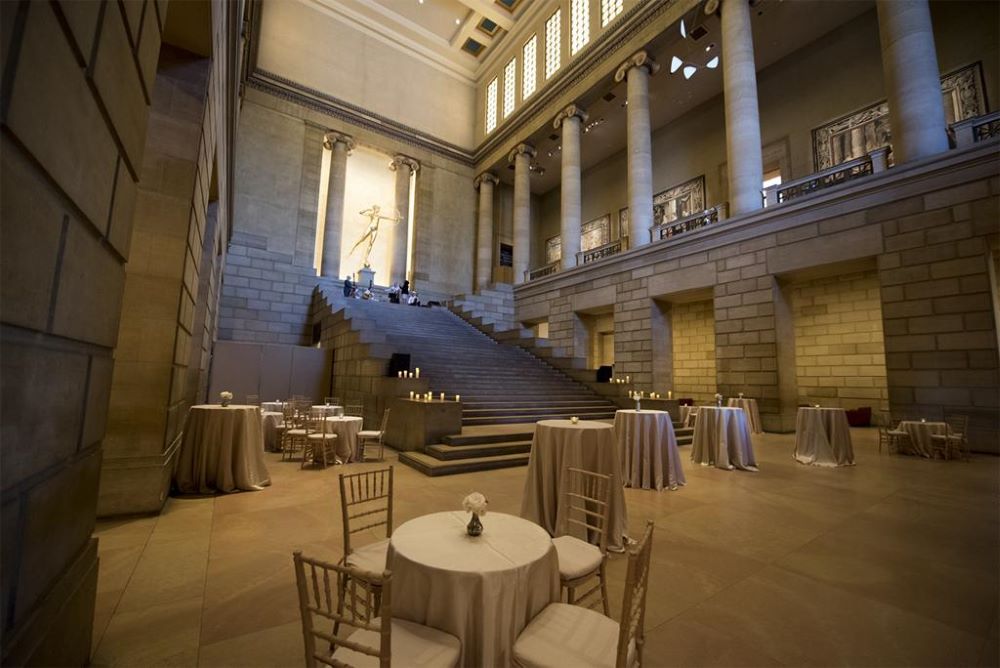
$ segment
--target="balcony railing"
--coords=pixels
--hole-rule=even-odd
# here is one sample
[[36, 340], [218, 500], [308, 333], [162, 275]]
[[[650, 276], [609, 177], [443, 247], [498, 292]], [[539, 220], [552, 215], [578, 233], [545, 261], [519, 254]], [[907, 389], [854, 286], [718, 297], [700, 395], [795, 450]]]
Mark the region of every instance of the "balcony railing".
[[727, 214], [727, 205], [723, 203], [687, 217], [654, 226], [650, 229], [651, 241], [656, 241], [669, 238], [716, 223], [726, 218]]
[[576, 254], [576, 262], [577, 266], [592, 262], [621, 253], [624, 250], [628, 248], [628, 239], [627, 235], [619, 239], [586, 251], [581, 251]]
[[525, 271], [525, 281], [530, 281], [550, 275], [557, 272], [560, 266], [560, 261], [556, 261], [535, 269], [532, 269]]
[[771, 186], [763, 191], [765, 207], [774, 205], [858, 178], [885, 171], [887, 166], [888, 147], [882, 147], [871, 152], [867, 155], [848, 161], [814, 174], [782, 184]]
[[963, 147], [995, 138], [1000, 137], [1000, 112], [993, 113], [963, 120], [952, 124], [951, 127], [954, 133], [955, 142], [957, 147]]

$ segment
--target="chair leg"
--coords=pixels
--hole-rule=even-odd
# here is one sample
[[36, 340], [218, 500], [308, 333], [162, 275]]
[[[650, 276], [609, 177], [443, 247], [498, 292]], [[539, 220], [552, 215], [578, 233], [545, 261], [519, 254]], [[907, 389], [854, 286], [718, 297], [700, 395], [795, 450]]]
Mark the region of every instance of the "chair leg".
[[610, 617], [609, 600], [607, 589], [607, 582], [605, 566], [606, 566], [606, 562], [602, 561], [598, 574], [600, 582], [601, 593], [604, 615]]

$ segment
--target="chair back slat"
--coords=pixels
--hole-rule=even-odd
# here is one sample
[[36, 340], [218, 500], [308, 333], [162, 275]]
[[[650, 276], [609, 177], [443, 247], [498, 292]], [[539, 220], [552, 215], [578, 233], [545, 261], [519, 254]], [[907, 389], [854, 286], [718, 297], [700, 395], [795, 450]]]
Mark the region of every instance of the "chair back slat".
[[[336, 667], [349, 665], [334, 658], [333, 653], [340, 647], [379, 659], [380, 666], [388, 668], [390, 664], [391, 642], [391, 572], [376, 574], [347, 566], [337, 565], [303, 556], [301, 551], [295, 551], [294, 562], [307, 668], [315, 668], [321, 664]], [[357, 583], [361, 579], [378, 585], [381, 589], [381, 620], [377, 625], [371, 621], [372, 602], [370, 591], [366, 596], [368, 603], [361, 616], [354, 601], [345, 601], [342, 593], [357, 597]], [[356, 629], [380, 633], [379, 645], [375, 647], [358, 642], [348, 637]], [[335, 624], [333, 634], [326, 631], [331, 622]], [[328, 652], [318, 651], [318, 647], [329, 648]], [[349, 586], [340, 589], [345, 581]], [[339, 587], [335, 596], [334, 587]]]
[[[339, 478], [343, 529], [344, 557], [352, 553], [351, 540], [352, 534], [384, 526], [386, 539], [391, 536], [393, 525], [392, 511], [393, 507], [393, 466], [388, 468], [351, 474], [341, 474]], [[376, 521], [370, 518], [380, 514], [385, 515]], [[358, 525], [360, 519], [364, 524]]]
[[618, 642], [616, 666], [622, 668], [628, 666], [628, 648], [634, 641], [636, 656], [635, 665], [642, 665], [642, 653], [644, 641], [644, 622], [654, 523], [648, 520], [643, 536], [639, 543], [629, 550], [625, 588], [625, 594], [622, 609]]
[[563, 476], [563, 502], [565, 506], [563, 534], [568, 533], [570, 526], [583, 526], [585, 540], [592, 541], [596, 538], [598, 547], [603, 555], [607, 552], [608, 532], [610, 524], [610, 476], [568, 466]]

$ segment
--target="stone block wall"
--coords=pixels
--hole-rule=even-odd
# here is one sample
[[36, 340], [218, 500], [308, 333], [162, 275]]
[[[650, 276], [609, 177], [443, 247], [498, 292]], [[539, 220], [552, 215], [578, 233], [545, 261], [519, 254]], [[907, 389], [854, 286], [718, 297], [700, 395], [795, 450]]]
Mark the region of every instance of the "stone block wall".
[[[672, 329], [673, 385], [672, 390], [674, 398], [687, 397], [694, 398], [696, 403], [711, 402], [716, 392], [716, 360], [714, 310], [711, 300], [674, 304], [671, 310]], [[654, 388], [654, 391], [663, 391], [663, 388]]]
[[0, 44], [3, 73], [2, 136], [0, 140], [0, 332], [2, 431], [0, 454], [0, 545], [0, 630], [3, 665], [85, 665], [89, 659], [97, 573], [96, 540], [92, 538], [112, 370], [136, 192], [143, 162], [144, 140], [166, 2], [105, 3], [104, 2], [0, 2]]
[[880, 291], [877, 271], [870, 270], [795, 283], [792, 289], [797, 381], [799, 402], [853, 408], [866, 405], [876, 411], [889, 409], [884, 353]]
[[[990, 284], [990, 249], [997, 241], [999, 180], [995, 174], [995, 144], [950, 152], [763, 210], [618, 255], [603, 261], [536, 280], [515, 288], [516, 319], [523, 322], [548, 318], [551, 345], [577, 351], [577, 322], [584, 305], [608, 301], [615, 303], [616, 375], [631, 375], [637, 389], [662, 390], [673, 380], [671, 367], [652, 343], [668, 330], [662, 304], [675, 307], [701, 291], [711, 291], [714, 314], [716, 386], [727, 397], [742, 392], [758, 400], [766, 430], [792, 431], [798, 402], [794, 284], [804, 276], [838, 278], [857, 274], [860, 266], [877, 266], [877, 281], [883, 332], [889, 408], [897, 415], [919, 413], [931, 418], [953, 411], [970, 415], [974, 448], [997, 452], [1000, 430], [998, 404], [997, 329]], [[866, 287], [867, 317], [877, 317]], [[877, 367], [877, 353], [863, 353], [872, 364]]]

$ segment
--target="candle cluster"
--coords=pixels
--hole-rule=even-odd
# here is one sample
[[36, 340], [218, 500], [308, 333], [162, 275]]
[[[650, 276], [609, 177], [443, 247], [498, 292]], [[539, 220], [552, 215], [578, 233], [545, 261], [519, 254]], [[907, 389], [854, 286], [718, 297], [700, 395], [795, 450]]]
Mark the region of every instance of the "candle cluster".
[[[412, 400], [433, 401], [434, 397], [432, 392], [429, 391], [422, 394], [418, 394], [411, 390], [409, 393], [409, 399]], [[440, 401], [445, 401], [445, 393], [440, 391], [439, 398]], [[460, 395], [456, 394], [455, 397], [455, 402], [460, 402]]]
[[416, 367], [415, 372], [405, 371], [398, 371], [398, 378], [403, 379], [412, 379], [416, 378], [419, 379], [420, 375], [420, 369]]
[[625, 376], [625, 378], [624, 379], [620, 378], [613, 378], [610, 382], [614, 384], [629, 384], [630, 382], [630, 376]]

